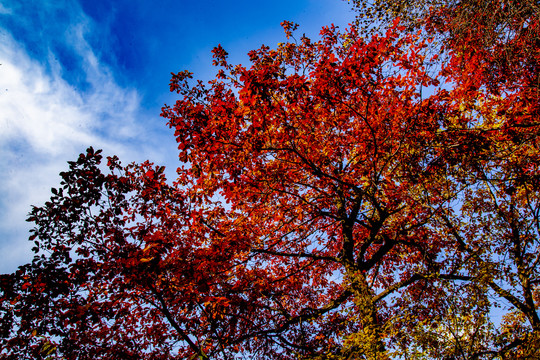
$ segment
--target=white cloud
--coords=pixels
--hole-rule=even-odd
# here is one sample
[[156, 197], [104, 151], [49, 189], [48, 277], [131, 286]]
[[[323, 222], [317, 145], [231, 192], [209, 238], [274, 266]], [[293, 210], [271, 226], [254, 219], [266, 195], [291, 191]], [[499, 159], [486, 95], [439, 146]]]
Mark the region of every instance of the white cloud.
[[27, 148], [25, 150], [48, 154], [54, 156], [73, 148], [76, 143], [90, 142], [94, 140], [90, 134], [89, 130], [91, 123], [91, 113], [82, 112], [83, 100], [77, 92], [59, 77], [46, 75], [42, 66], [28, 57], [25, 52], [5, 34], [0, 45], [0, 94], [0, 124], [1, 128], [0, 137], [3, 150], [13, 141], [24, 142]]
[[0, 201], [0, 251], [2, 258], [0, 265], [0, 273], [15, 271], [16, 267], [30, 260], [33, 255], [30, 251], [31, 244], [27, 241], [29, 225], [24, 222], [31, 205], [43, 203], [50, 195], [50, 188], [58, 186], [59, 180], [58, 173], [67, 168], [66, 161], [73, 160], [89, 146], [104, 149], [105, 154], [117, 154], [126, 162], [150, 158], [163, 161], [162, 150], [148, 134], [152, 129], [143, 128], [145, 121], [137, 92], [133, 89], [126, 89], [116, 83], [111, 70], [100, 63], [98, 58], [84, 38], [87, 24], [77, 24], [67, 32], [67, 42], [81, 58], [85, 77], [89, 87], [83, 90], [74, 87], [62, 78], [62, 67], [54, 63], [54, 53], [49, 56], [49, 64], [41, 63], [31, 58], [19, 44], [7, 33], [0, 32], [0, 185], [2, 193]]
[[6, 8], [3, 4], [0, 3], [0, 14], [11, 14], [12, 12], [10, 8]]

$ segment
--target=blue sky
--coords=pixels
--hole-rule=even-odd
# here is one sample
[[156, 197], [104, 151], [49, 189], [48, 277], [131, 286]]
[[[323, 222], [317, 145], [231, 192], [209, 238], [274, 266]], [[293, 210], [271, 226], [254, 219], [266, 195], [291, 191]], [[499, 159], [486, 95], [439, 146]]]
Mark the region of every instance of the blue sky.
[[286, 38], [279, 23], [284, 20], [300, 23], [299, 32], [316, 39], [321, 27], [333, 23], [343, 28], [355, 17], [346, 0], [275, 0], [266, 2], [201, 0], [194, 1], [74, 0], [0, 0], [0, 273], [11, 272], [32, 258], [31, 243], [27, 241], [30, 224], [24, 222], [32, 204], [39, 205], [48, 199], [51, 188], [59, 185], [58, 173], [67, 168], [66, 162], [74, 159], [89, 146], [104, 149], [105, 155], [117, 154], [124, 163], [149, 160], [167, 167], [171, 178], [177, 166], [177, 153], [173, 135], [159, 116], [161, 106], [174, 103], [175, 95], [168, 92], [169, 73], [189, 69], [199, 79], [209, 80], [216, 71], [211, 65], [211, 49], [219, 43], [227, 50], [233, 63], [246, 63], [248, 51], [264, 44], [273, 47]]

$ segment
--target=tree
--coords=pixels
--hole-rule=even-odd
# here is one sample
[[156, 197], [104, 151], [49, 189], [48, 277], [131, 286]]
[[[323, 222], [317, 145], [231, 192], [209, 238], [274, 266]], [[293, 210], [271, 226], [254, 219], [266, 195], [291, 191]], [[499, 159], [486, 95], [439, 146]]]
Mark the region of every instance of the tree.
[[[166, 182], [163, 168], [147, 163], [122, 166], [116, 157], [109, 157], [104, 171], [100, 152], [90, 148], [62, 174], [61, 186], [43, 207], [34, 207], [28, 220], [37, 224], [30, 239], [36, 242], [34, 261], [1, 278], [2, 344], [4, 358], [30, 359], [57, 355], [72, 359], [269, 358], [360, 358], [373, 359], [437, 357], [493, 358], [497, 356], [533, 356], [538, 338], [538, 224], [537, 98], [515, 78], [506, 83], [499, 77], [467, 78], [482, 67], [482, 51], [463, 66], [465, 53], [453, 52], [437, 79], [428, 75], [430, 61], [422, 53], [431, 39], [408, 34], [397, 19], [386, 33], [364, 38], [353, 28], [341, 33], [333, 27], [322, 29], [320, 41], [293, 37], [296, 24], [283, 22], [289, 41], [273, 49], [266, 47], [250, 52], [251, 67], [228, 64], [226, 51], [218, 46], [212, 54], [220, 72], [210, 83], [193, 82], [189, 71], [173, 74], [170, 88], [181, 96], [174, 106], [162, 110], [178, 141], [181, 165], [175, 183]], [[491, 295], [509, 302], [511, 309], [502, 325], [490, 323]], [[440, 338], [442, 329], [452, 336]]]
[[[364, 33], [385, 31], [391, 25], [394, 18], [398, 18], [407, 31], [413, 33], [420, 31], [438, 38], [431, 50], [446, 55], [473, 52], [477, 62], [482, 61], [483, 67], [477, 69], [496, 78], [492, 80], [497, 83], [512, 83], [516, 76], [534, 76], [529, 85], [538, 89], [538, 71], [535, 67], [538, 61], [538, 18], [540, 18], [540, 5], [534, 0], [513, 1], [499, 0], [417, 0], [413, 1], [353, 0], [353, 6], [358, 13], [357, 22]], [[445, 62], [450, 58], [444, 57]]]
[[[390, 18], [398, 15], [409, 32], [423, 31], [424, 36], [435, 36], [440, 43], [429, 50], [441, 53], [440, 66], [452, 87], [447, 95], [451, 102], [446, 113], [445, 130], [451, 134], [447, 148], [457, 150], [445, 160], [457, 165], [452, 176], [457, 183], [463, 184], [463, 194], [454, 205], [452, 215], [445, 214], [440, 220], [468, 255], [470, 281], [487, 288], [485, 293], [503, 300], [513, 308], [515, 317], [508, 315], [504, 320], [509, 322], [497, 332], [501, 357], [511, 356], [505, 351], [521, 343], [523, 348], [512, 355], [527, 358], [537, 357], [538, 341], [538, 254], [536, 168], [532, 163], [537, 161], [539, 70], [539, 5], [533, 1], [462, 1], [372, 2], [354, 1], [362, 21], [366, 14], [379, 19], [383, 24]], [[485, 349], [478, 353], [497, 353]]]

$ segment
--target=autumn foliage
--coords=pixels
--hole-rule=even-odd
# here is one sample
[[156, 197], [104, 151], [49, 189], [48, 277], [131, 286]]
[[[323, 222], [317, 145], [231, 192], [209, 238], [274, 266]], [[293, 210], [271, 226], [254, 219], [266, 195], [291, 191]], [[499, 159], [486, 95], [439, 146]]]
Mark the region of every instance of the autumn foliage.
[[[164, 168], [149, 163], [124, 165], [115, 157], [104, 158], [91, 147], [61, 174], [62, 182], [45, 205], [33, 208], [28, 220], [34, 222], [35, 260], [12, 274], [1, 276], [0, 311], [1, 357], [7, 359], [231, 359], [235, 358], [272, 359], [481, 359], [536, 358], [540, 344], [540, 259], [539, 76], [538, 18], [530, 17], [516, 36], [493, 37], [489, 44], [473, 32], [456, 36], [455, 21], [441, 8], [432, 8], [415, 29], [393, 19], [384, 32], [359, 35], [356, 26], [342, 32], [332, 26], [323, 29], [317, 41], [295, 36], [296, 24], [283, 22], [288, 41], [274, 49], [264, 46], [249, 53], [250, 66], [229, 64], [226, 51], [218, 46], [212, 53], [219, 72], [211, 82], [194, 81], [189, 71], [174, 73], [169, 87], [180, 99], [162, 112], [177, 139], [180, 163], [174, 183], [165, 179]], [[433, 44], [442, 35], [450, 36], [443, 47]], [[499, 52], [511, 48], [503, 62]]]

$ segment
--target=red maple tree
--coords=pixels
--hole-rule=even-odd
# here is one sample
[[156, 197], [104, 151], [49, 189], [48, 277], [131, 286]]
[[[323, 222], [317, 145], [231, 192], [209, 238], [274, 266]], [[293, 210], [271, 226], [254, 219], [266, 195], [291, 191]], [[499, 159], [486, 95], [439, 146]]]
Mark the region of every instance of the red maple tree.
[[[320, 41], [293, 37], [296, 24], [283, 23], [290, 42], [249, 52], [251, 66], [229, 65], [226, 51], [218, 46], [212, 54], [220, 72], [210, 83], [194, 82], [189, 71], [173, 74], [170, 86], [181, 98], [162, 113], [178, 140], [180, 165], [175, 183], [166, 182], [163, 168], [147, 163], [124, 166], [113, 156], [103, 171], [101, 153], [90, 148], [62, 174], [62, 184], [43, 207], [34, 207], [28, 219], [37, 224], [30, 239], [36, 242], [36, 259], [11, 275], [1, 275], [1, 330], [2, 358], [32, 359], [59, 356], [70, 359], [275, 358], [353, 358], [384, 359], [426, 352], [436, 359], [451, 356], [530, 356], [538, 339], [538, 243], [537, 158], [538, 94], [532, 91], [525, 71], [511, 80], [482, 71], [486, 53], [452, 51], [437, 78], [428, 75], [435, 58], [424, 55], [430, 39], [407, 33], [397, 20], [385, 34], [363, 39], [353, 28], [341, 33], [335, 27], [323, 28]], [[505, 323], [494, 329], [488, 318], [493, 307], [490, 293], [512, 304]]]

